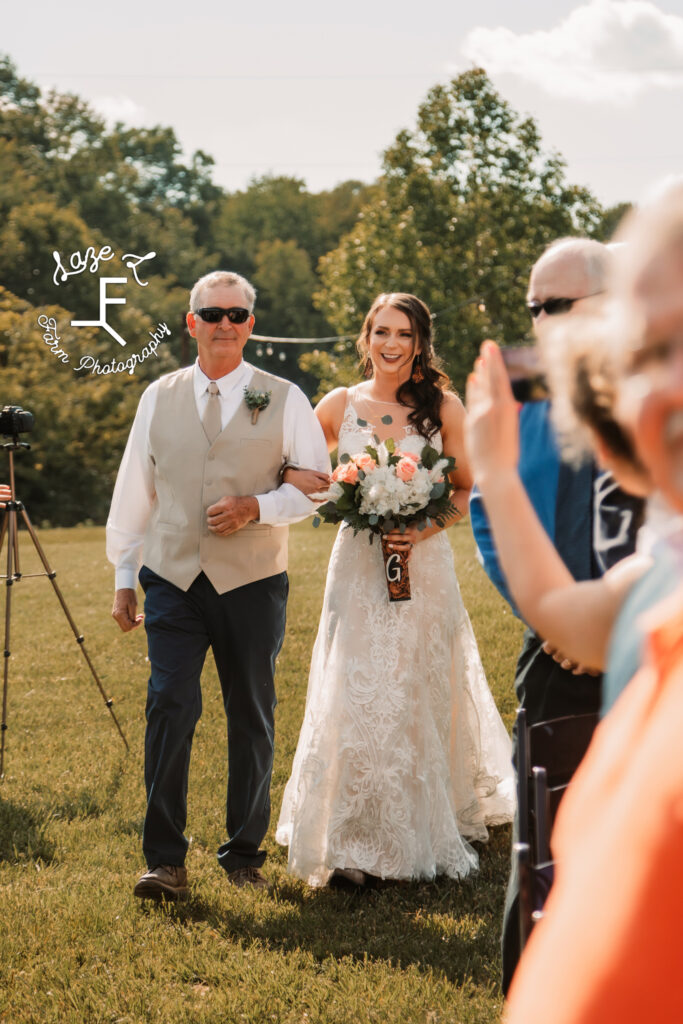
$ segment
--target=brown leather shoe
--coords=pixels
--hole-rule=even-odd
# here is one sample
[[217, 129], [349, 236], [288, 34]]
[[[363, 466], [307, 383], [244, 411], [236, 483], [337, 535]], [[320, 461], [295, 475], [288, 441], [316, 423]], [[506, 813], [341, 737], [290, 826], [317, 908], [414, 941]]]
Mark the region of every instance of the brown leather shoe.
[[230, 884], [240, 888], [248, 886], [258, 889], [270, 889], [269, 883], [258, 867], [251, 866], [243, 866], [227, 873], [227, 877]]
[[157, 899], [176, 900], [185, 898], [189, 892], [187, 884], [187, 872], [184, 866], [168, 865], [159, 865], [144, 873], [139, 879], [134, 888], [134, 895], [139, 898], [146, 899]]

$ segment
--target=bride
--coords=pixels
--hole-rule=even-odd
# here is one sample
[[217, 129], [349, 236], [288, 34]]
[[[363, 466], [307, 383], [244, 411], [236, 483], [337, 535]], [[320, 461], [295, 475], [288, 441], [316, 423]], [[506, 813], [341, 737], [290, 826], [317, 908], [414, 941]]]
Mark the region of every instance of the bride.
[[[440, 527], [389, 533], [388, 542], [409, 555], [411, 600], [389, 604], [381, 546], [341, 524], [331, 556], [320, 623], [312, 657], [304, 719], [276, 833], [276, 841], [289, 846], [288, 871], [314, 885], [363, 885], [373, 878], [430, 879], [440, 874], [461, 878], [477, 867], [477, 854], [466, 840], [486, 840], [488, 825], [511, 821], [514, 801], [509, 739], [487, 686], [474, 635], [460, 595], [450, 543]], [[335, 388], [315, 409], [331, 449], [351, 455], [360, 453], [376, 434], [383, 441], [391, 436], [402, 450], [419, 454], [426, 442], [454, 458], [452, 505], [455, 517], [466, 513], [471, 480], [463, 448], [463, 406], [434, 362], [430, 312], [422, 301], [406, 293], [379, 295], [365, 319], [357, 347], [366, 361], [365, 381], [350, 388]], [[308, 470], [288, 470], [284, 479], [310, 494], [325, 488], [328, 478]]]

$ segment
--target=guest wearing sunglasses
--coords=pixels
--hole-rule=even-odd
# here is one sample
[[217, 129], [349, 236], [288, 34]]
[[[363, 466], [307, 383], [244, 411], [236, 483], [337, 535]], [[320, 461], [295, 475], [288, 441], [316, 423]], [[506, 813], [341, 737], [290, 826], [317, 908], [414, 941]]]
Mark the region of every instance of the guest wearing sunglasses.
[[[624, 494], [609, 474], [600, 473], [590, 461], [577, 467], [561, 458], [551, 419], [551, 404], [547, 400], [523, 403], [520, 410], [520, 477], [542, 524], [576, 581], [594, 578], [634, 550], [636, 531], [642, 520], [642, 500]], [[598, 303], [607, 286], [612, 254], [606, 246], [588, 238], [558, 240], [548, 247], [531, 270], [526, 302], [535, 334], [541, 331], [549, 318], [566, 319], [585, 312]], [[515, 672], [515, 688], [519, 704], [526, 709], [528, 724], [566, 715], [596, 712], [600, 709], [601, 677], [597, 672], [584, 669], [545, 643], [543, 639], [527, 628]], [[475, 486], [470, 503], [472, 527], [485, 570], [516, 613], [516, 609], [500, 566], [480, 493]], [[502, 938], [503, 990], [506, 994], [519, 957], [518, 908], [518, 881], [514, 857], [507, 892]]]
[[227, 841], [218, 849], [218, 860], [234, 886], [267, 887], [261, 868], [266, 854], [260, 847], [269, 823], [275, 696], [273, 678], [275, 661], [283, 640], [287, 594], [287, 524], [307, 516], [315, 507], [297, 488], [280, 482], [284, 463], [308, 465], [326, 474], [330, 467], [324, 435], [304, 394], [288, 381], [260, 371], [243, 360], [243, 351], [254, 325], [255, 289], [238, 274], [217, 271], [200, 279], [191, 290], [187, 326], [199, 349], [195, 364], [159, 378], [143, 393], [117, 478], [107, 529], [107, 555], [116, 567], [116, 591], [112, 615], [125, 633], [137, 627], [144, 617], [137, 610], [136, 579], [145, 593], [145, 622], [151, 671], [146, 708], [145, 769], [147, 808], [143, 832], [143, 852], [148, 866], [133, 889], [137, 898], [178, 899], [188, 894], [185, 860], [188, 844], [185, 834], [188, 773], [193, 732], [201, 714], [200, 675], [209, 646], [213, 650], [228, 723]]
[[[683, 761], [680, 750], [683, 727], [683, 550], [679, 519], [671, 518], [654, 551], [653, 575], [636, 607], [627, 599], [619, 614], [626, 631], [613, 637], [623, 643], [634, 632], [643, 642], [632, 663], [641, 665], [603, 721], [561, 805], [552, 838], [556, 878], [541, 921], [534, 928], [511, 990], [507, 1024], [632, 1024], [681, 1021], [683, 998], [681, 974], [681, 908], [683, 904]], [[620, 232], [626, 244], [616, 284], [614, 308], [620, 319], [613, 336], [618, 358], [613, 409], [617, 420], [633, 439], [642, 465], [671, 517], [683, 516], [683, 190], [680, 180], [662, 187], [630, 215]]]

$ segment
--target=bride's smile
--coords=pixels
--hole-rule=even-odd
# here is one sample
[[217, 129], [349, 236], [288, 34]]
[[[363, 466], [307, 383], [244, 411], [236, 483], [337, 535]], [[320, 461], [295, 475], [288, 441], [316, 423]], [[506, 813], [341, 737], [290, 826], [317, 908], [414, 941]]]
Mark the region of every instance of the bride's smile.
[[394, 307], [387, 305], [378, 311], [375, 317], [369, 340], [369, 354], [372, 361], [375, 374], [388, 373], [394, 378], [398, 375], [403, 381], [410, 376], [413, 358], [419, 351], [419, 346], [415, 341], [411, 324], [407, 315]]

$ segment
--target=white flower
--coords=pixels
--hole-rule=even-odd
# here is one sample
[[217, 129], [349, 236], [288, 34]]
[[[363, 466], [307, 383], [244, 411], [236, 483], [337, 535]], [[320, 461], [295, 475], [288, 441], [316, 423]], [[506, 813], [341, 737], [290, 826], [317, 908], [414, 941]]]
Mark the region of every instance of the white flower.
[[406, 485], [409, 495], [409, 499], [416, 509], [423, 508], [428, 504], [433, 484], [430, 473], [420, 466], [411, 479]]
[[432, 469], [428, 471], [430, 479], [433, 483], [439, 482], [444, 475], [443, 471], [448, 464], [448, 460], [442, 458], [437, 461]]
[[424, 507], [428, 502], [433, 484], [427, 471], [419, 467], [410, 481], [403, 481], [398, 478], [394, 467], [386, 464], [388, 453], [380, 446], [378, 450], [380, 464], [376, 470], [359, 483], [362, 498], [359, 509], [362, 514], [375, 514], [379, 516], [410, 514]]

